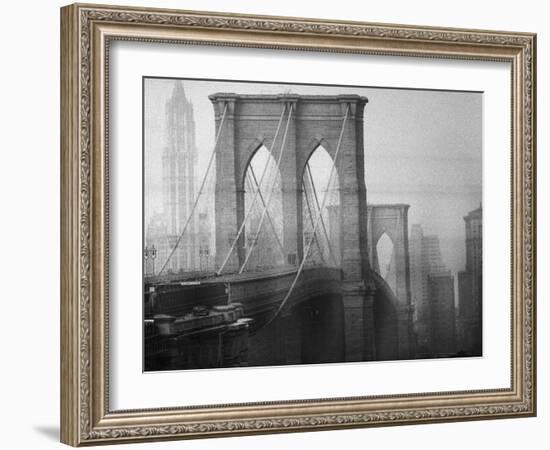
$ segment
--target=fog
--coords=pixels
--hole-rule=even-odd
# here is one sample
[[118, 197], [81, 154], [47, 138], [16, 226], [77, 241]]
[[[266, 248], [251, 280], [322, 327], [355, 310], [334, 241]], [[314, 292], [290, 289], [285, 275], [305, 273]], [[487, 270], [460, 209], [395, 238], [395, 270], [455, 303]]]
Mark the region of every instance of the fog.
[[[465, 267], [465, 237], [463, 216], [480, 205], [482, 198], [482, 109], [483, 97], [482, 93], [334, 86], [323, 86], [182, 80], [187, 99], [193, 104], [196, 127], [196, 140], [198, 148], [197, 186], [202, 179], [214, 141], [214, 111], [208, 95], [218, 92], [231, 92], [239, 94], [273, 94], [286, 93], [328, 95], [343, 94], [356, 94], [368, 97], [364, 117], [365, 177], [368, 203], [409, 203], [409, 224], [421, 223], [425, 234], [438, 234], [444, 261], [454, 274]], [[162, 167], [161, 156], [166, 143], [166, 128], [165, 105], [171, 95], [175, 81], [171, 79], [149, 79], [144, 81], [144, 193], [144, 220], [145, 226], [155, 213], [162, 213]], [[209, 193], [201, 202], [202, 207], [210, 209], [213, 217], [213, 203]]]

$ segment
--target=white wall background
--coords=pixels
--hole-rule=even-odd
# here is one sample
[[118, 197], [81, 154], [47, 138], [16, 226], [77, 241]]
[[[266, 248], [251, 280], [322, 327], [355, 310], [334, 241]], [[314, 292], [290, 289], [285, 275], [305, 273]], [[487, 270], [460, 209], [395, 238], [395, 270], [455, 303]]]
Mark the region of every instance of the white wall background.
[[[48, 0], [5, 4], [2, 9], [3, 15], [1, 34], [2, 69], [0, 73], [0, 184], [1, 188], [0, 255], [2, 291], [0, 399], [2, 448], [13, 449], [19, 448], [38, 449], [58, 448], [59, 382], [59, 9], [63, 2]], [[550, 76], [549, 52], [550, 32], [542, 30], [550, 17], [545, 8], [545, 2], [526, 0], [521, 2], [465, 0], [454, 2], [390, 0], [383, 2], [280, 0], [221, 0], [143, 1], [135, 0], [127, 4], [146, 6], [370, 21], [379, 22], [530, 31], [538, 33], [538, 54], [539, 192], [539, 199], [550, 186], [546, 172], [550, 162], [545, 149], [548, 140], [543, 126], [550, 120], [548, 86], [544, 83]], [[545, 301], [549, 287], [543, 280], [548, 267], [549, 242], [544, 230], [549, 228], [550, 214], [540, 201], [538, 242], [539, 266], [538, 312], [539, 374], [539, 416], [535, 418], [370, 429], [149, 444], [139, 448], [235, 449], [280, 448], [386, 448], [461, 449], [488, 446], [509, 449], [524, 448], [545, 448], [550, 420], [548, 409], [549, 396], [547, 379], [549, 332], [544, 323], [550, 313]]]

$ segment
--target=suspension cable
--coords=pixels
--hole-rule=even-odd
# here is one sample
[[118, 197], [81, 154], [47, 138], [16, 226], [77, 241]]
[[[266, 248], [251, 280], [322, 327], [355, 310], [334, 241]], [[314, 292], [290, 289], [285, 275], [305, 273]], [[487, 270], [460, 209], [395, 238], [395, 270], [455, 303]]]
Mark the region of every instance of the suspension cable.
[[[258, 185], [258, 189], [255, 193], [251, 201], [247, 211], [243, 220], [228, 252], [222, 264], [218, 270], [216, 274], [220, 276], [228, 262], [243, 231], [248, 218], [251, 213], [256, 201], [259, 192], [268, 168], [271, 162], [271, 158], [268, 158], [263, 168]], [[283, 105], [283, 107], [272, 143], [269, 152], [271, 155], [271, 152], [274, 148], [282, 123], [286, 109], [286, 105]], [[252, 165], [249, 166], [252, 168]]]
[[[267, 210], [267, 217], [270, 224], [275, 237], [284, 260], [285, 256], [284, 248], [281, 242], [270, 213]], [[249, 175], [251, 183], [252, 184], [252, 181], [259, 191], [260, 187], [258, 181], [256, 177], [255, 172], [252, 166], [250, 166], [250, 175]], [[265, 201], [261, 192], [259, 192], [259, 197], [264, 208], [266, 207]]]
[[[321, 211], [316, 189], [314, 184], [310, 166], [309, 161], [306, 163], [306, 167], [308, 176], [314, 196], [315, 203], [318, 211], [321, 216], [321, 223], [327, 243], [329, 250], [329, 255], [336, 266], [338, 266], [334, 252], [329, 238], [324, 219], [322, 216], [322, 211]], [[327, 194], [330, 188], [330, 185], [327, 185]]]
[[[310, 241], [305, 248], [301, 263], [290, 287], [273, 316], [268, 321], [265, 326], [268, 326], [280, 313], [284, 307], [295, 287], [298, 279], [303, 270], [312, 242]], [[342, 140], [345, 129], [350, 107], [348, 105], [346, 109], [340, 134], [335, 152], [334, 161], [329, 177], [329, 186], [331, 182], [337, 162]], [[321, 206], [324, 208], [327, 197], [328, 190], [324, 193]], [[316, 220], [313, 232], [314, 234], [319, 223], [319, 215]]]
[[[276, 176], [275, 176], [268, 194], [268, 197], [259, 222], [256, 232], [254, 236], [252, 245], [248, 251], [244, 261], [238, 272], [241, 275], [243, 271], [247, 264], [259, 235], [266, 215], [266, 212], [270, 204], [272, 198], [276, 180]], [[281, 162], [283, 153], [284, 153], [286, 140], [291, 119], [293, 109], [292, 104], [289, 109], [289, 112], [285, 130], [283, 137], [281, 148], [276, 165], [276, 169], [278, 170]]]
[[178, 247], [190, 223], [197, 206], [200, 197], [203, 191], [206, 181], [217, 151], [219, 139], [223, 128], [227, 110], [227, 102], [224, 107], [223, 112], [218, 131], [212, 151], [199, 190], [181, 233], [178, 238], [167, 259], [163, 265], [158, 275], [161, 275]]
[[[304, 191], [306, 202], [307, 208], [309, 215], [312, 228], [314, 227], [314, 220], [309, 200], [307, 192], [307, 188], [306, 183], [302, 183], [302, 184]], [[320, 255], [321, 261], [324, 265], [325, 262], [323, 253], [319, 242], [315, 237], [313, 234], [311, 239], [315, 239], [319, 253]]]
[[[270, 224], [271, 228], [275, 235], [278, 245], [278, 247], [284, 257], [284, 250], [280, 241], [277, 234], [274, 223], [272, 220], [271, 216], [268, 212], [268, 220]], [[258, 185], [255, 185], [250, 173], [247, 173], [246, 181], [248, 182], [248, 187], [252, 190]], [[263, 197], [264, 196], [260, 197], [262, 200], [262, 202], [265, 206], [265, 202], [263, 201]]]

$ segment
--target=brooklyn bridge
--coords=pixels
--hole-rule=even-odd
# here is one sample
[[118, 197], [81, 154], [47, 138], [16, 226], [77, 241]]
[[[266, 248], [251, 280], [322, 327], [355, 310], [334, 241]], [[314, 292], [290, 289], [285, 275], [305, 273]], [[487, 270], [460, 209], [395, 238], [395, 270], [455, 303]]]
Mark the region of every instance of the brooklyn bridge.
[[[215, 115], [215, 140], [202, 181], [180, 225], [181, 231], [164, 260], [158, 258], [158, 271], [146, 274], [144, 281], [144, 350], [145, 370], [157, 370], [407, 359], [415, 356], [412, 320], [408, 235], [408, 204], [369, 204], [365, 183], [365, 158], [363, 138], [363, 121], [367, 98], [356, 95], [244, 95], [218, 93], [209, 96]], [[196, 226], [197, 204], [205, 189], [206, 174], [214, 171], [215, 260], [209, 268], [173, 271], [170, 262], [189, 241], [190, 230]], [[319, 154], [324, 154], [331, 165], [321, 178], [313, 173], [311, 161]], [[391, 241], [391, 258], [380, 254], [380, 241]], [[265, 155], [263, 165], [252, 162], [262, 151]]]

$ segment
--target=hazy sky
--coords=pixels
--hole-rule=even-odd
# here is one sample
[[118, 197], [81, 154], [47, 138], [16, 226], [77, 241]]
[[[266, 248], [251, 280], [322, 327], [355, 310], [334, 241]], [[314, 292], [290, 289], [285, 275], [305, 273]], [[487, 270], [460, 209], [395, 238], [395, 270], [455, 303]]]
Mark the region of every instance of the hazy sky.
[[[426, 234], [438, 234], [444, 260], [454, 274], [465, 267], [465, 241], [463, 216], [480, 205], [482, 197], [482, 93], [429, 91], [396, 89], [292, 85], [182, 80], [186, 95], [192, 103], [197, 127], [196, 134], [199, 156], [197, 175], [199, 183], [214, 142], [214, 111], [208, 95], [217, 92], [231, 92], [241, 94], [275, 94], [286, 92], [301, 94], [356, 94], [368, 97], [369, 101], [365, 108], [364, 133], [367, 197], [368, 203], [410, 203], [409, 224], [421, 223]], [[155, 212], [162, 212], [161, 157], [165, 144], [165, 105], [172, 92], [175, 80], [161, 79], [145, 79], [145, 224]]]

